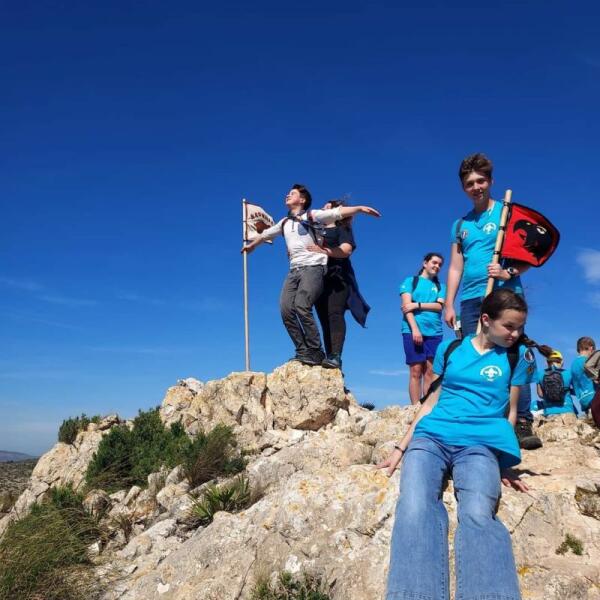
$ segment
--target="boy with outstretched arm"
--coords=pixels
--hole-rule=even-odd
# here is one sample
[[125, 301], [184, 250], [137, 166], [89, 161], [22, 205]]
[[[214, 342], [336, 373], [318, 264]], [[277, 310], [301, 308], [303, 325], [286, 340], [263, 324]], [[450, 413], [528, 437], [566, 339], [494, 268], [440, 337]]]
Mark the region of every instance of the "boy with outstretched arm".
[[[494, 289], [506, 287], [523, 296], [520, 275], [530, 267], [522, 263], [491, 264], [502, 213], [502, 203], [492, 199], [491, 195], [493, 164], [484, 154], [477, 153], [464, 158], [459, 169], [459, 177], [464, 191], [473, 204], [473, 208], [468, 214], [454, 222], [451, 231], [451, 259], [448, 273], [445, 312], [445, 323], [454, 330], [457, 320], [454, 305], [459, 286], [462, 280], [460, 311], [461, 328], [463, 336], [475, 334], [489, 276], [495, 279]], [[521, 448], [534, 449], [542, 447], [542, 441], [532, 432], [531, 391], [528, 384], [520, 388], [517, 423], [515, 428]]]
[[596, 349], [595, 341], [590, 337], [584, 337], [578, 338], [576, 347], [578, 355], [572, 364], [570, 369], [572, 384], [576, 397], [583, 413], [587, 413], [590, 408], [591, 403], [595, 393], [595, 387], [594, 383], [586, 374], [584, 370], [584, 365], [587, 359]]
[[310, 251], [308, 247], [319, 243], [319, 233], [320, 227], [361, 213], [377, 217], [381, 214], [375, 209], [365, 206], [341, 206], [327, 210], [310, 210], [312, 199], [310, 193], [306, 187], [300, 184], [295, 184], [284, 199], [288, 210], [288, 215], [242, 248], [242, 252], [251, 252], [265, 241], [274, 239], [280, 235], [284, 236], [290, 261], [290, 270], [284, 282], [280, 298], [280, 306], [283, 323], [295, 347], [295, 359], [307, 365], [320, 365], [325, 357], [321, 344], [321, 338], [313, 314], [312, 308], [322, 292], [327, 262], [327, 255]]

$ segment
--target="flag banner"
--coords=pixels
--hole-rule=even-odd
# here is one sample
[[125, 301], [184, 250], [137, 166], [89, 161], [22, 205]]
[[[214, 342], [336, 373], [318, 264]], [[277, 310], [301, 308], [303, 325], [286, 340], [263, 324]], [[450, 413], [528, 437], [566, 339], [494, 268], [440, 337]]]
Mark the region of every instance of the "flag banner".
[[245, 241], [251, 241], [257, 238], [259, 234], [275, 224], [273, 218], [259, 206], [246, 202], [245, 205], [246, 214], [245, 226]]
[[552, 255], [560, 242], [560, 234], [558, 230], [548, 219], [538, 212], [532, 209], [516, 203], [510, 203], [510, 214], [507, 224], [501, 252], [501, 258], [519, 261], [537, 267], [542, 266]]

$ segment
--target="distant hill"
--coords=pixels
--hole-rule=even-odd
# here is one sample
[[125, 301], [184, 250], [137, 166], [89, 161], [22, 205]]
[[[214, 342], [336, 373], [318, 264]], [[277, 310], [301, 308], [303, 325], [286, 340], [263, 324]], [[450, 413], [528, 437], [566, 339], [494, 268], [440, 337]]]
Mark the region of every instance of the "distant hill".
[[0, 450], [0, 462], [19, 461], [29, 460], [35, 457], [22, 453], [16, 452], [4, 451]]

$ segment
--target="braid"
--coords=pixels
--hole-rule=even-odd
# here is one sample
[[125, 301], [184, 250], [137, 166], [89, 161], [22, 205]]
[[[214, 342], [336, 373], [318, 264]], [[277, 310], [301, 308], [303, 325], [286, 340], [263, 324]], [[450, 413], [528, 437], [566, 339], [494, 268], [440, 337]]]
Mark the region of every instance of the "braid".
[[536, 342], [528, 337], [524, 332], [519, 339], [517, 343], [525, 346], [528, 348], [535, 348], [539, 351], [541, 355], [547, 358], [549, 357], [553, 350], [552, 348], [546, 345], [541, 345]]

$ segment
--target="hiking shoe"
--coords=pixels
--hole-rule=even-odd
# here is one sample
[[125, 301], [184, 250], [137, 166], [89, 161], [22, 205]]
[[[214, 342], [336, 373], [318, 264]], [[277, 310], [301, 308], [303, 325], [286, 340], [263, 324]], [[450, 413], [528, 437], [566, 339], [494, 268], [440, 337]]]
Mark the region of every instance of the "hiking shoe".
[[515, 427], [515, 432], [519, 441], [519, 445], [522, 449], [533, 450], [542, 447], [542, 442], [539, 437], [534, 434], [532, 430], [532, 425], [530, 421], [524, 420], [518, 420]]
[[341, 369], [341, 360], [339, 355], [330, 355], [321, 362], [321, 366], [324, 368], [333, 369]]
[[312, 366], [320, 366], [324, 358], [324, 352], [320, 351], [312, 351], [297, 355], [297, 360], [305, 365]]

